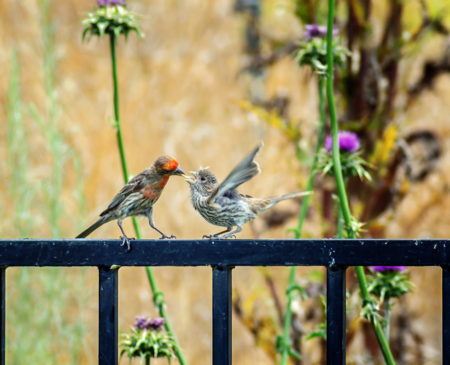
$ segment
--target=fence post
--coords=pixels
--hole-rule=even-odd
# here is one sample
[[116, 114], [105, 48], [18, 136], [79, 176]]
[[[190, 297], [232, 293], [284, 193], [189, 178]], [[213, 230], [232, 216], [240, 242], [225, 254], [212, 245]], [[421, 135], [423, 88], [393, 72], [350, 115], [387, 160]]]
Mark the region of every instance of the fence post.
[[346, 356], [346, 291], [345, 278], [346, 268], [332, 268], [328, 267], [327, 270], [327, 365], [344, 365]]
[[6, 291], [6, 268], [2, 267], [0, 270], [0, 365], [5, 365], [6, 361], [5, 346], [5, 335], [6, 319], [5, 315], [6, 309], [6, 297], [5, 299]]
[[99, 267], [99, 365], [118, 365], [118, 269], [110, 269], [107, 267]]
[[231, 308], [232, 290], [231, 292], [232, 276], [231, 271], [233, 267], [229, 267], [213, 266], [213, 365], [232, 365], [232, 346], [231, 341], [232, 337]]
[[450, 364], [450, 266], [443, 266], [442, 269], [442, 331], [443, 335], [442, 342], [442, 364]]

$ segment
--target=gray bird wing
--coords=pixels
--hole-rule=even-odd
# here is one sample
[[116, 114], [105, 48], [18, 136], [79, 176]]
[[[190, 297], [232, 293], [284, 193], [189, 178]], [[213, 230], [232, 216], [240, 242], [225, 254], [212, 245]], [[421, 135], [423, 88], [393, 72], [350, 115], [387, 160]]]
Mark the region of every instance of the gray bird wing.
[[144, 170], [144, 171], [140, 173], [131, 179], [120, 191], [113, 199], [107, 209], [100, 214], [101, 217], [105, 215], [116, 208], [130, 195], [136, 192], [138, 192], [144, 189], [146, 180], [145, 173], [148, 171]]
[[257, 154], [263, 146], [262, 142], [250, 153], [238, 164], [221, 184], [216, 187], [210, 196], [207, 202], [209, 204], [213, 202], [218, 198], [242, 184], [249, 180], [261, 172], [258, 163], [255, 162], [254, 159]]

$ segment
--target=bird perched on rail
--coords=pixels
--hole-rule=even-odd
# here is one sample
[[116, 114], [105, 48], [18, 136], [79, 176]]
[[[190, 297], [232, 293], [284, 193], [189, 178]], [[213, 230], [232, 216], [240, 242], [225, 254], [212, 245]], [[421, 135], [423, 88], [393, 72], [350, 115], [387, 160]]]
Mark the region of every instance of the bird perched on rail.
[[172, 238], [177, 238], [174, 236], [168, 237], [155, 226], [153, 218], [153, 207], [160, 197], [171, 175], [184, 176], [184, 173], [175, 159], [166, 155], [162, 155], [149, 168], [141, 172], [130, 180], [113, 199], [107, 209], [100, 214], [100, 218], [88, 228], [75, 238], [85, 238], [102, 225], [113, 220], [117, 220], [118, 225], [122, 232], [122, 245], [127, 244], [128, 252], [131, 247], [130, 240], [126, 235], [122, 226], [122, 222], [126, 217], [139, 216], [147, 216], [150, 226], [162, 235], [161, 239]]
[[[301, 192], [283, 195], [278, 197], [254, 198], [248, 195], [240, 194], [236, 188], [261, 172], [259, 166], [254, 160], [257, 153], [261, 150], [263, 143], [258, 146], [238, 164], [221, 184], [218, 184], [215, 174], [206, 168], [202, 168], [197, 172], [191, 172], [195, 177], [185, 179], [190, 185], [190, 190], [191, 200], [194, 208], [200, 213], [203, 218], [211, 224], [227, 228], [226, 230], [210, 236], [204, 235], [203, 238], [219, 238], [219, 234], [228, 233], [220, 238], [230, 238], [242, 231], [242, 226], [281, 201], [311, 194], [313, 192]], [[234, 226], [236, 226], [236, 230], [231, 232]]]

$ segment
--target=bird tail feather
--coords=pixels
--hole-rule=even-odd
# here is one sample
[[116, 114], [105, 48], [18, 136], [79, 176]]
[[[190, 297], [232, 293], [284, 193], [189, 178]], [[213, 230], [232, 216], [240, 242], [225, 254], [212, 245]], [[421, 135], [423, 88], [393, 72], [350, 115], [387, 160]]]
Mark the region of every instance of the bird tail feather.
[[105, 217], [101, 217], [94, 223], [84, 231], [77, 236], [76, 238], [84, 238], [88, 236], [98, 228], [109, 221], [109, 220], [103, 218]]
[[295, 198], [310, 195], [314, 193], [311, 191], [307, 191], [305, 192], [299, 192], [287, 194], [282, 195], [282, 196], [273, 197], [269, 198], [272, 200], [270, 205], [268, 206], [271, 207], [280, 202], [281, 201], [282, 201]]

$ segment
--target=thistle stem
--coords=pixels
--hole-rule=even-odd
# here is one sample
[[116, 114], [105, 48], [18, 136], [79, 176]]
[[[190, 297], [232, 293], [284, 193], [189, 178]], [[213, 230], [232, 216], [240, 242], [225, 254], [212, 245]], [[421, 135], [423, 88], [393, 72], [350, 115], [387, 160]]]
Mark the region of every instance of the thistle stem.
[[[112, 65], [113, 86], [114, 94], [114, 111], [115, 117], [114, 128], [115, 126], [120, 155], [122, 171], [125, 183], [129, 182], [129, 178], [122, 135], [120, 122], [119, 107], [119, 96], [117, 70], [116, 45], [117, 39], [113, 32], [110, 36], [110, 45]], [[154, 296], [153, 298], [154, 304], [165, 321], [165, 329], [172, 337], [177, 346], [174, 350], [177, 357], [181, 365], [187, 365], [187, 362], [179, 347], [179, 343], [174, 333], [165, 309], [165, 304], [162, 292], [159, 291], [156, 282], [152, 268], [146, 267], [147, 276]], [[143, 237], [142, 236], [138, 222], [136, 218], [132, 216], [132, 220], [137, 240]]]
[[[286, 365], [287, 363], [289, 353], [290, 335], [291, 320], [292, 318], [291, 303], [294, 295], [293, 291], [288, 291], [287, 296], [287, 302], [285, 314], [284, 318], [283, 335], [283, 342], [285, 345], [283, 348], [282, 353], [281, 364]], [[290, 285], [295, 283], [295, 271], [296, 267], [294, 265], [290, 270], [290, 276], [289, 283]]]
[[344, 230], [343, 223], [343, 216], [342, 209], [340, 201], [338, 201], [338, 213], [337, 232], [337, 238], [342, 239], [343, 237]]
[[[325, 79], [321, 76], [319, 76], [318, 85], [319, 107], [320, 119], [318, 129], [318, 137], [316, 149], [306, 189], [306, 191], [311, 191], [313, 187], [315, 172], [319, 153], [324, 141], [325, 109], [325, 97], [324, 93]], [[284, 320], [283, 333], [283, 343], [285, 344], [289, 343], [291, 320], [292, 316], [291, 309], [291, 305], [293, 297], [292, 291], [287, 292], [287, 301]], [[310, 196], [308, 195], [303, 198], [297, 229], [295, 231], [295, 238], [300, 240], [302, 233], [302, 229], [304, 221], [306, 217], [309, 200]], [[287, 363], [289, 350], [287, 346], [285, 346], [282, 352], [281, 365], [286, 365]], [[289, 287], [295, 284], [295, 275], [296, 267], [292, 266], [290, 269]]]
[[[316, 166], [317, 164], [319, 152], [323, 145], [324, 139], [325, 110], [325, 97], [324, 93], [325, 79], [321, 76], [319, 76], [318, 84], [319, 106], [320, 117], [318, 129], [318, 137], [316, 149], [306, 189], [306, 191], [310, 191], [313, 187]], [[301, 238], [302, 233], [302, 229], [303, 223], [306, 217], [310, 196], [309, 194], [303, 198], [303, 200], [300, 213], [297, 228], [295, 232], [296, 239]]]
[[177, 345], [174, 348], [175, 353], [181, 365], [188, 365], [187, 361], [184, 356], [183, 352], [181, 351], [178, 339], [176, 337], [171, 324], [167, 315], [165, 307], [165, 303], [163, 293], [159, 291], [156, 283], [152, 268], [150, 267], [146, 267], [147, 276], [153, 293], [153, 301], [161, 317], [165, 319], [164, 325], [167, 332], [169, 334], [172, 336], [173, 342]]
[[[341, 168], [338, 135], [338, 126], [336, 114], [336, 110], [333, 93], [333, 74], [334, 70], [333, 63], [333, 29], [335, 0], [328, 0], [327, 48], [327, 94], [330, 117], [332, 140], [333, 168], [335, 176], [338, 193], [343, 216], [347, 230], [348, 238], [352, 239], [355, 238], [355, 233], [352, 228], [352, 224], [350, 211]], [[381, 350], [385, 360], [388, 365], [395, 365], [395, 361], [390, 350], [381, 325], [376, 315], [370, 314], [369, 319], [374, 329]], [[365, 274], [362, 266], [357, 266], [355, 269], [359, 284], [362, 298], [363, 306], [369, 305], [373, 306], [367, 287]]]
[[110, 34], [110, 43], [112, 66], [113, 81], [114, 95], [114, 108], [115, 120], [114, 126], [116, 130], [116, 133], [119, 150], [121, 161], [121, 165], [125, 183], [127, 183], [129, 179], [125, 154], [125, 152], [122, 135], [120, 123], [119, 108], [119, 97], [118, 84], [117, 69], [116, 46], [116, 42], [117, 40], [115, 34]]
[[384, 305], [385, 313], [384, 317], [385, 321], [385, 337], [387, 342], [389, 343], [390, 331], [390, 316], [391, 312], [390, 297], [389, 295], [386, 295], [384, 301]]

